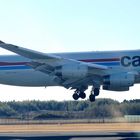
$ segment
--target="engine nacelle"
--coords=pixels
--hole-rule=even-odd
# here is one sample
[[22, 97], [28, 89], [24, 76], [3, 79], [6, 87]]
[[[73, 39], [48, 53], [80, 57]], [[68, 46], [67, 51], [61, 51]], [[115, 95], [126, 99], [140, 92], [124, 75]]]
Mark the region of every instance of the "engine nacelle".
[[115, 91], [129, 91], [129, 87], [116, 87], [105, 85], [103, 87], [104, 90]]
[[130, 73], [118, 73], [120, 74], [115, 74], [107, 76], [104, 77], [103, 85], [103, 89], [105, 90], [120, 91], [128, 91], [130, 86], [133, 86], [135, 81], [135, 75]]
[[71, 64], [67, 64], [62, 66], [56, 67], [55, 71], [55, 75], [60, 76], [62, 76], [64, 78], [83, 78], [87, 76], [88, 74], [88, 66], [87, 66], [80, 64], [73, 64], [69, 65]]

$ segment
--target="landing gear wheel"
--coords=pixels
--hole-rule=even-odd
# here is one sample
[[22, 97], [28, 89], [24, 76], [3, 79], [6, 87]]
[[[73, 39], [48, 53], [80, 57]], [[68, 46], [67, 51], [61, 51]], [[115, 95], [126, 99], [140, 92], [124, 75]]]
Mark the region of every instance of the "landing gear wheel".
[[97, 96], [98, 96], [100, 91], [99, 88], [95, 88], [94, 91], [94, 95]]
[[74, 92], [73, 97], [74, 100], [78, 100], [79, 96], [79, 95], [75, 93]]
[[85, 99], [86, 98], [86, 94], [84, 92], [80, 92], [79, 97], [82, 97], [80, 98]]
[[96, 101], [95, 100], [95, 95], [91, 94], [89, 97], [89, 100], [92, 102]]

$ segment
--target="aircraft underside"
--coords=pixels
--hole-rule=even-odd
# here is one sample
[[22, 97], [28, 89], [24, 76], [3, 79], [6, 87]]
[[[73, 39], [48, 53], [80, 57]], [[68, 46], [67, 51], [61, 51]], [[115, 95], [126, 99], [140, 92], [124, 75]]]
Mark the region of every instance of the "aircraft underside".
[[[0, 84], [10, 85], [17, 86], [22, 86], [35, 87], [46, 86], [44, 87], [51, 86], [64, 86], [54, 81], [53, 76], [50, 76], [34, 70], [35, 69], [31, 69], [29, 70], [20, 70], [12, 71], [14, 70], [2, 71], [1, 69], [0, 74]], [[75, 90], [75, 91], [72, 97], [73, 97], [74, 100], [78, 100], [79, 98], [84, 99], [86, 98], [86, 94], [85, 92], [88, 88], [88, 86], [86, 86], [91, 84], [87, 83], [84, 85], [78, 85], [74, 88]], [[92, 88], [91, 95], [89, 97], [90, 101], [95, 101], [95, 97], [99, 95], [99, 91], [100, 87], [99, 86], [95, 88]]]
[[[31, 69], [27, 70], [14, 70], [0, 71], [0, 83], [3, 84], [18, 86], [28, 86], [32, 87], [47, 86], [62, 86], [66, 88], [69, 88], [74, 90], [74, 94], [72, 96], [74, 100], [78, 100], [79, 98], [84, 99], [86, 98], [86, 93], [85, 93], [88, 88], [88, 86], [92, 86], [91, 93], [89, 97], [89, 99], [91, 102], [95, 101], [95, 98], [99, 95], [101, 87], [102, 86], [105, 90], [105, 82], [103, 83], [102, 83], [103, 81], [98, 77], [94, 76], [87, 80], [86, 80], [84, 84], [82, 80], [80, 84], [80, 82], [73, 87], [73, 86], [66, 87], [66, 85], [60, 84], [59, 84], [55, 81], [53, 76], [50, 76], [38, 71], [35, 71], [34, 69]], [[122, 89], [119, 87], [116, 91], [118, 90], [119, 91], [129, 90], [129, 87], [126, 87]], [[140, 77], [137, 77], [135, 81], [136, 83], [140, 82]], [[89, 82], [87, 81], [89, 80]], [[107, 82], [109, 81], [105, 81]], [[107, 88], [106, 90], [108, 90]]]

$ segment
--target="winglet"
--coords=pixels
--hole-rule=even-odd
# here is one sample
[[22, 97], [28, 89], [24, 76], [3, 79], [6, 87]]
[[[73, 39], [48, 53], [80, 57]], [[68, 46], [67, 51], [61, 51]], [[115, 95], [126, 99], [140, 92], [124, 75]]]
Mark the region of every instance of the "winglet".
[[0, 40], [0, 44], [4, 44], [6, 43]]

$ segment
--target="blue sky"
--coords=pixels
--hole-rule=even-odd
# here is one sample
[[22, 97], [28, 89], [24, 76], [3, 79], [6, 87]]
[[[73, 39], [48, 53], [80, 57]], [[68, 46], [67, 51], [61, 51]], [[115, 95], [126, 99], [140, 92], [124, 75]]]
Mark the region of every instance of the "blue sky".
[[[15, 44], [21, 46], [45, 52], [50, 52], [83, 51], [106, 50], [115, 50], [136, 49], [140, 49], [140, 1], [138, 0], [74, 0], [0, 0], [0, 39], [6, 42]], [[12, 88], [17, 94], [22, 89], [14, 87], [14, 89]], [[0, 49], [1, 54], [9, 54], [9, 52], [4, 50]], [[31, 97], [25, 96], [25, 99], [32, 99], [32, 93]], [[125, 99], [126, 95], [124, 94], [121, 98], [118, 94], [119, 98]], [[62, 96], [59, 100], [63, 100], [67, 98]], [[46, 97], [50, 99], [56, 99], [60, 97], [54, 98]], [[134, 98], [140, 98], [137, 94]], [[12, 100], [15, 96], [8, 99]], [[24, 99], [22, 96], [18, 99]], [[55, 92], [54, 88], [51, 92]], [[110, 97], [114, 97], [110, 93]], [[67, 99], [71, 99], [70, 95]], [[128, 98], [132, 98], [134, 97], [129, 96]]]
[[1, 20], [0, 24], [1, 38], [5, 41], [25, 46], [29, 46], [38, 50], [39, 49], [48, 52], [61, 51], [76, 51], [99, 50], [122, 49], [138, 49], [140, 45], [139, 37], [140, 35], [140, 20], [139, 16], [140, 12], [139, 5], [140, 7], [140, 0], [76, 0], [15, 0], [0, 0], [0, 16]]

